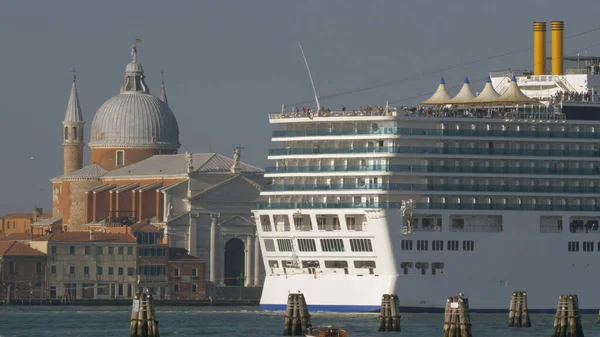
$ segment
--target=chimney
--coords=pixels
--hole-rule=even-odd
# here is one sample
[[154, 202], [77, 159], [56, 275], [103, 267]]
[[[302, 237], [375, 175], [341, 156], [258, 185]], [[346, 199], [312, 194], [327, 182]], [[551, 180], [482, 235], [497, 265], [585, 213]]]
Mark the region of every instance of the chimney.
[[546, 22], [534, 22], [534, 26], [533, 28], [534, 32], [533, 36], [534, 42], [533, 50], [534, 66], [534, 75], [544, 75], [546, 71]]
[[552, 47], [552, 75], [563, 75], [563, 41], [564, 21], [552, 21], [551, 25]]
[[91, 230], [89, 231], [90, 235], [90, 241], [94, 241], [94, 230]]

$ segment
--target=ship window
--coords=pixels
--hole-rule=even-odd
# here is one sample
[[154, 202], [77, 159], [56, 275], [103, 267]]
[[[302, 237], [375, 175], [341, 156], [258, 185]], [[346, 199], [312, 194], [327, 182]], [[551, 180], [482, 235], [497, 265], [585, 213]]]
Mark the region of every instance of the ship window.
[[413, 267], [413, 266], [412, 262], [401, 262], [401, 265], [400, 265], [403, 270], [403, 274], [406, 275], [408, 274], [408, 269]]
[[282, 267], [285, 268], [292, 268], [297, 267], [297, 263], [293, 263], [295, 262], [291, 260], [282, 260]]
[[579, 250], [579, 242], [577, 241], [569, 241], [568, 244], [568, 251], [571, 252], [578, 252]]
[[356, 252], [372, 252], [373, 250], [372, 246], [371, 241], [370, 239], [350, 239], [351, 251]]
[[594, 243], [590, 241], [591, 242], [583, 242], [583, 251], [586, 252], [593, 252], [594, 250]]
[[432, 250], [437, 251], [442, 251], [443, 249], [443, 240], [433, 240], [432, 243]]
[[426, 240], [417, 240], [417, 250], [424, 251], [424, 250], [428, 250], [428, 241]]
[[318, 268], [320, 267], [319, 262], [318, 260], [303, 260], [302, 263], [302, 268]]
[[279, 264], [277, 260], [269, 260], [268, 263], [269, 263], [269, 267], [272, 268], [279, 268]]
[[291, 252], [292, 250], [292, 243], [291, 239], [277, 239], [278, 247], [279, 251], [282, 252]]
[[350, 231], [358, 230], [356, 225], [356, 221], [355, 217], [346, 217], [346, 219], [347, 229]]
[[[433, 262], [431, 268], [432, 266], [432, 275], [436, 275], [438, 270], [444, 269], [444, 263], [440, 262]], [[443, 271], [440, 272], [443, 273]]]
[[463, 243], [463, 251], [473, 251], [474, 249], [474, 241], [470, 240], [464, 240]]
[[298, 243], [299, 251], [306, 252], [316, 252], [316, 245], [314, 239], [298, 239]]
[[339, 260], [333, 260], [327, 261], [326, 259], [325, 264], [325, 268], [348, 268], [348, 263], [347, 261]]
[[260, 217], [261, 227], [263, 232], [268, 232], [272, 231], [272, 229], [269, 216], [267, 215], [261, 215]]
[[429, 266], [429, 263], [425, 262], [419, 262], [415, 263], [415, 265], [416, 268], [421, 270], [421, 275], [425, 275], [426, 274], [426, 270]]
[[451, 231], [459, 231], [464, 230], [465, 225], [464, 224], [464, 219], [458, 218], [454, 218], [452, 219], [451, 220]]
[[321, 250], [324, 252], [344, 252], [344, 247], [343, 240], [341, 239], [322, 239], [320, 240], [321, 244]]
[[274, 240], [272, 239], [265, 239], [264, 242], [265, 246], [265, 250], [269, 252], [273, 252], [275, 251], [275, 247]]
[[447, 243], [447, 250], [454, 251], [458, 251], [459, 247], [459, 244], [458, 240], [448, 240]]
[[361, 268], [376, 268], [376, 262], [374, 261], [367, 261], [357, 260], [359, 261], [354, 261], [354, 267], [358, 269]]
[[402, 240], [401, 243], [401, 249], [404, 250], [412, 250], [413, 248], [413, 241], [411, 240]]

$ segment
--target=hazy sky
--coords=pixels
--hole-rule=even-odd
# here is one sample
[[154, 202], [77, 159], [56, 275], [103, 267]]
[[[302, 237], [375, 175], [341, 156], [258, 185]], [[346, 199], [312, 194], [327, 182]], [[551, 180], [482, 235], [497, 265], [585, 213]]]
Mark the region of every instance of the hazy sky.
[[[534, 1], [519, 0], [485, 1], [480, 0], [316, 1], [164, 1], [11, 1], [3, 0], [0, 5], [1, 80], [0, 84], [2, 120], [0, 127], [0, 144], [2, 151], [0, 213], [28, 211], [35, 205], [51, 210], [51, 178], [62, 174], [61, 122], [64, 115], [71, 83], [71, 68], [77, 69], [79, 96], [86, 125], [86, 142], [94, 113], [105, 100], [118, 93], [123, 77], [124, 66], [130, 61], [130, 44], [136, 37], [144, 39], [138, 50], [152, 94], [159, 94], [160, 70], [164, 68], [170, 106], [179, 120], [181, 152], [216, 152], [230, 156], [235, 145], [243, 144], [242, 160], [260, 167], [266, 166], [272, 128], [268, 123], [267, 112], [280, 110], [282, 105], [312, 100], [312, 90], [296, 41], [302, 41], [320, 96], [396, 81], [396, 84], [320, 101], [323, 106], [331, 108], [384, 104], [386, 100], [402, 105], [415, 104], [435, 88], [441, 75], [445, 76], [452, 93], [456, 93], [465, 75], [470, 76], [475, 90], [479, 90], [488, 70], [532, 67], [531, 45], [533, 21], [565, 20], [565, 36], [600, 28], [600, 4], [598, 0], [576, 1], [556, 0]], [[600, 31], [565, 39], [565, 53], [600, 54]], [[523, 51], [477, 63], [473, 62], [519, 50]], [[86, 146], [84, 164], [89, 164], [89, 150]], [[460, 64], [469, 65], [444, 71]], [[411, 77], [419, 77], [410, 81], [401, 81]]]

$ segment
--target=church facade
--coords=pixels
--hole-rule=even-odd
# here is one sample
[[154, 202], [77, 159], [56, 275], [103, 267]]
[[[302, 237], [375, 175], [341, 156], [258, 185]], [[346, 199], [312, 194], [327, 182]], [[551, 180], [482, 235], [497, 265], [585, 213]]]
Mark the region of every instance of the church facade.
[[61, 217], [63, 231], [108, 230], [141, 222], [151, 224], [163, 230], [171, 247], [184, 248], [193, 256], [205, 259], [207, 273], [214, 284], [255, 286], [262, 284], [262, 262], [251, 210], [258, 200], [264, 171], [241, 161], [241, 146], [235, 149], [232, 158], [213, 153], [177, 154], [180, 147], [178, 122], [169, 106], [163, 80], [159, 97], [151, 96], [142, 65], [138, 60], [135, 43], [131, 51], [132, 60], [126, 67], [122, 86], [119, 94], [107, 100], [97, 111], [92, 121], [88, 146], [91, 152], [91, 164], [83, 166], [84, 122], [74, 76], [66, 112], [63, 122], [63, 174], [52, 180], [53, 217]]

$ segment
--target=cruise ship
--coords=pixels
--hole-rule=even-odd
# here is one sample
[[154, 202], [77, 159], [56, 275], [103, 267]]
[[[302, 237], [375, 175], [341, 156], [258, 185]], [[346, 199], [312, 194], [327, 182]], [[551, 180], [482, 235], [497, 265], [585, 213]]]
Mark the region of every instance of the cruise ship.
[[554, 312], [559, 294], [577, 293], [581, 311], [598, 311], [600, 296], [596, 282], [600, 276], [600, 107], [595, 87], [600, 79], [593, 57], [578, 62], [578, 68], [563, 70], [563, 21], [551, 22], [552, 40], [551, 72], [546, 70], [546, 22], [534, 22], [534, 71], [491, 72], [481, 92], [474, 93], [467, 79], [456, 96], [449, 95], [443, 78], [434, 94], [415, 108], [392, 108], [386, 105], [333, 111], [323, 109], [282, 111], [269, 114], [269, 123], [281, 127], [271, 135], [275, 147], [269, 150], [265, 176], [272, 181], [261, 190], [263, 200], [254, 211], [266, 274], [260, 306], [266, 310], [284, 310], [289, 293], [304, 293], [310, 311], [370, 312], [379, 310], [382, 294], [398, 294], [402, 312], [442, 312], [447, 298], [464, 292], [473, 312], [507, 312], [511, 293], [516, 290], [527, 291], [530, 312]]

